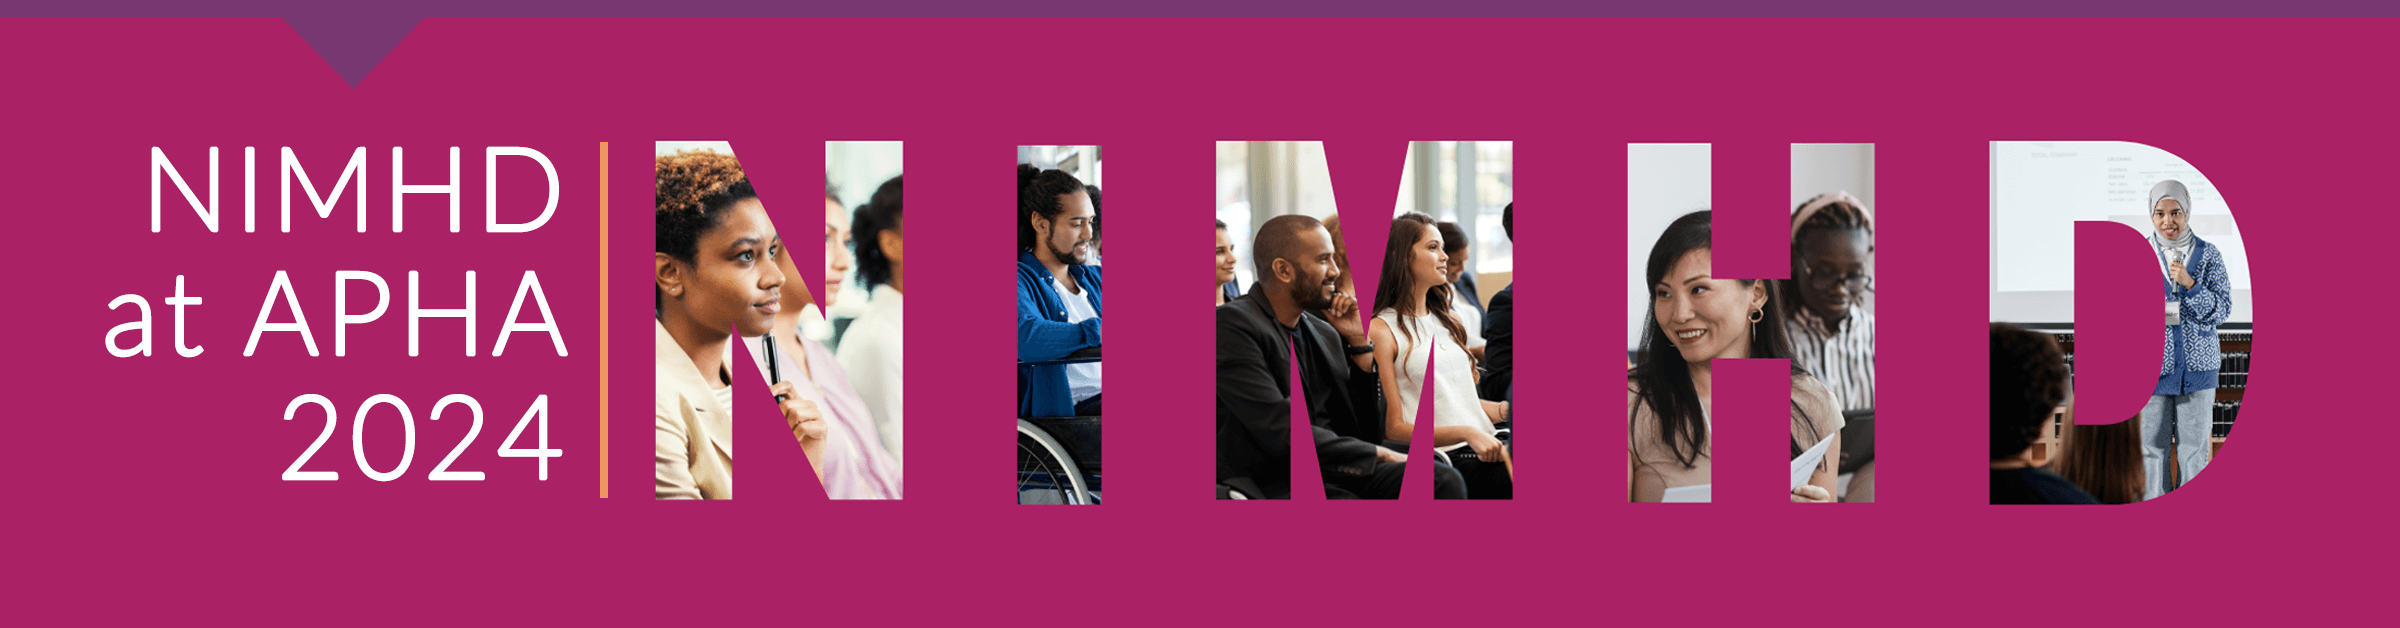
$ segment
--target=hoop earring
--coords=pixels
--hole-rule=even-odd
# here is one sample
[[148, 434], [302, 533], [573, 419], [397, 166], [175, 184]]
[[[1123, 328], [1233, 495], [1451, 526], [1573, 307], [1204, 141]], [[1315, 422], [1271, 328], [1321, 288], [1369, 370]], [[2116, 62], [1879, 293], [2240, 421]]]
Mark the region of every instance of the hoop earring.
[[1759, 309], [1754, 309], [1749, 317], [1749, 321], [1754, 324], [1762, 321], [1764, 316], [1763, 313], [1763, 308]]

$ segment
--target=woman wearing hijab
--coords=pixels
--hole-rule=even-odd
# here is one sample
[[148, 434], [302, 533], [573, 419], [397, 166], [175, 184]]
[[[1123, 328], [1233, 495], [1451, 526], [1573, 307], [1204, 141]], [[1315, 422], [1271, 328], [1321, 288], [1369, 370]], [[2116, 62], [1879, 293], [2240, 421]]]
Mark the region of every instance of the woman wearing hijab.
[[[2218, 248], [2193, 234], [2187, 222], [2192, 206], [2188, 188], [2177, 180], [2165, 180], [2153, 186], [2146, 198], [2155, 230], [2150, 240], [2158, 256], [2167, 300], [2164, 354], [2159, 382], [2141, 413], [2143, 462], [2146, 477], [2144, 499], [2155, 498], [2195, 477], [2208, 462], [2212, 406], [2222, 358], [2216, 328], [2230, 316], [2231, 284]], [[2168, 448], [2176, 450], [2177, 472], [2171, 478], [2165, 465]]]

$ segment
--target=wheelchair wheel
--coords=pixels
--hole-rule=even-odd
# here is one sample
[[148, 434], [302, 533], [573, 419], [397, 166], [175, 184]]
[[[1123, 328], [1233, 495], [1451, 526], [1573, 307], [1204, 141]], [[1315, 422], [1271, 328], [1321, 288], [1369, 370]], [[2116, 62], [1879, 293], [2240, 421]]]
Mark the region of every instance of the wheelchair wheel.
[[1019, 504], [1090, 504], [1083, 478], [1072, 459], [1061, 445], [1047, 433], [1029, 422], [1019, 419], [1018, 483], [1017, 496]]

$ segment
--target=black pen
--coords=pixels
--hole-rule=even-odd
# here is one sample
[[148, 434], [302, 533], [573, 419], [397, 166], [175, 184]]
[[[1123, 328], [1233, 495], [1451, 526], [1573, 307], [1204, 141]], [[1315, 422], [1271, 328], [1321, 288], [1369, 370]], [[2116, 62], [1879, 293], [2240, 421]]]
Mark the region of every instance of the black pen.
[[[780, 375], [777, 346], [771, 331], [764, 337], [763, 346], [763, 352], [768, 376], [770, 380], [770, 386], [784, 382]], [[786, 396], [779, 394], [774, 397], [779, 404], [786, 400]]]

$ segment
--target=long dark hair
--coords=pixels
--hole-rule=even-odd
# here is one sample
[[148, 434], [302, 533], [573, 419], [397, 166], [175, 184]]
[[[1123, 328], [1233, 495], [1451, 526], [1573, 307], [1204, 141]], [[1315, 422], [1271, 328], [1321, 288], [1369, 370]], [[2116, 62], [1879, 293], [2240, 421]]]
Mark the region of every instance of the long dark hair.
[[1435, 228], [1436, 222], [1430, 215], [1414, 211], [1404, 213], [1394, 219], [1388, 236], [1373, 308], [1376, 313], [1388, 308], [1395, 311], [1395, 331], [1407, 339], [1401, 345], [1398, 363], [1406, 359], [1406, 348], [1412, 346], [1416, 333], [1414, 319], [1402, 314], [1401, 304], [1419, 299], [1428, 312], [1434, 314], [1463, 350], [1467, 343], [1463, 325], [1451, 308], [1452, 284], [1442, 282], [1426, 290], [1422, 295], [1410, 294], [1407, 288], [1410, 279], [1410, 258], [1414, 253], [1414, 246], [1425, 230]]
[[868, 202], [857, 209], [853, 217], [853, 241], [856, 246], [858, 273], [864, 286], [870, 290], [877, 286], [890, 283], [893, 277], [892, 262], [882, 249], [879, 236], [882, 231], [901, 229], [903, 216], [902, 205], [902, 176], [895, 176], [878, 187]]
[[2072, 425], [2064, 430], [2063, 456], [2051, 465], [2053, 471], [2082, 488], [2102, 504], [2125, 504], [2142, 501], [2146, 478], [2140, 447], [2139, 420], [2128, 420], [2112, 425]]
[[[1709, 437], [1699, 398], [1685, 360], [1656, 320], [1656, 307], [1647, 308], [1635, 367], [1627, 377], [1637, 388], [1637, 407], [1648, 406], [1660, 420], [1661, 438], [1678, 463], [1690, 469], [1704, 456]], [[1644, 291], [1662, 282], [1669, 269], [1688, 252], [1712, 248], [1713, 230], [1710, 211], [1704, 210], [1684, 215], [1670, 224], [1652, 248], [1646, 262]], [[1792, 355], [1780, 320], [1783, 307], [1773, 280], [1739, 280], [1745, 288], [1767, 281], [1762, 323], [1755, 326], [1748, 345], [1750, 359], [1789, 359]], [[1796, 401], [1791, 404], [1794, 425], [1805, 425], [1813, 438], [1820, 438], [1813, 423], [1804, 416]], [[1801, 365], [1792, 363], [1791, 375], [1796, 379], [1807, 375]], [[1803, 452], [1795, 439], [1791, 447], [1794, 458]]]
[[[1058, 197], [1088, 191], [1087, 187], [1071, 174], [1060, 170], [1046, 170], [1027, 164], [1018, 164], [1017, 171], [1019, 209], [1018, 216], [1019, 246], [1021, 250], [1030, 251], [1037, 245], [1039, 236], [1029, 221], [1033, 215], [1040, 215], [1046, 220], [1054, 220], [1063, 210]], [[1097, 210], [1095, 206], [1094, 215], [1097, 223]]]

